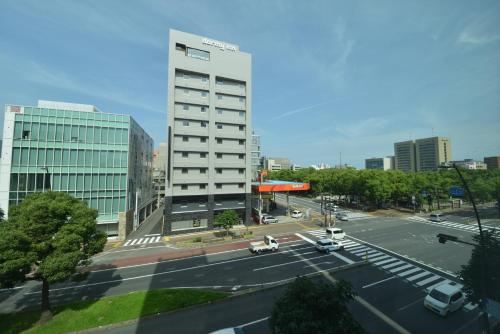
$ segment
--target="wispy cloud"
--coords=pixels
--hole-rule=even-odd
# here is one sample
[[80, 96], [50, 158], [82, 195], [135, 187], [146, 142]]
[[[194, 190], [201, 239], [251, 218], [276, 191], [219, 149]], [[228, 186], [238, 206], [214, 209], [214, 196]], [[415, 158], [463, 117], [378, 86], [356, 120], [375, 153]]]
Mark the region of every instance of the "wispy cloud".
[[327, 104], [331, 102], [332, 101], [328, 101], [322, 103], [316, 104], [309, 106], [300, 108], [285, 112], [279, 115], [272, 118], [271, 120], [275, 120], [284, 118], [292, 115], [310, 110]]
[[493, 8], [474, 20], [474, 21], [465, 26], [465, 27], [460, 33], [458, 37], [457, 42], [461, 43], [468, 44], [480, 45], [487, 44], [500, 40], [500, 26], [498, 23], [499, 17], [498, 15], [500, 8], [497, 4], [496, 8]]

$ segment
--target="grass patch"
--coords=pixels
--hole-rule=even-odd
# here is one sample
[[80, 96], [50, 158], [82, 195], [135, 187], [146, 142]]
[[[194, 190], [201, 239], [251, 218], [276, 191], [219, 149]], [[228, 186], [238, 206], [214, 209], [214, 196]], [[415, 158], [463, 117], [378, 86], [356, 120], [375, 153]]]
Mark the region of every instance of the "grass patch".
[[122, 295], [102, 298], [98, 300], [81, 302], [60, 306], [53, 307], [54, 318], [43, 326], [35, 325], [41, 313], [36, 311], [11, 314], [0, 314], [1, 333], [19, 333], [23, 330], [27, 333], [64, 333], [96, 327], [159, 313], [171, 311], [194, 305], [225, 298], [229, 295], [228, 293], [191, 289], [159, 289], [157, 290], [132, 292], [126, 295]]

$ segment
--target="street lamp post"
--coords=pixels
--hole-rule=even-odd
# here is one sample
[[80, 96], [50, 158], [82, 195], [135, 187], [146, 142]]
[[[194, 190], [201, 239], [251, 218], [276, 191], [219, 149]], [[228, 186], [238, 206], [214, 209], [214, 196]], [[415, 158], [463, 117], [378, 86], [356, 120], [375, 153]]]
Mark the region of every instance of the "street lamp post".
[[481, 296], [483, 300], [481, 302], [483, 310], [483, 317], [485, 333], [489, 333], [489, 329], [488, 316], [484, 309], [484, 304], [486, 297], [486, 285], [485, 266], [486, 256], [485, 252], [484, 239], [482, 227], [480, 219], [474, 199], [471, 193], [467, 183], [464, 178], [458, 167], [453, 163], [450, 165], [446, 165], [439, 167], [447, 169], [453, 167], [459, 176], [462, 183], [466, 191], [468, 197], [472, 204], [473, 208], [476, 218], [479, 231], [480, 240], [479, 245], [481, 253], [481, 283]]

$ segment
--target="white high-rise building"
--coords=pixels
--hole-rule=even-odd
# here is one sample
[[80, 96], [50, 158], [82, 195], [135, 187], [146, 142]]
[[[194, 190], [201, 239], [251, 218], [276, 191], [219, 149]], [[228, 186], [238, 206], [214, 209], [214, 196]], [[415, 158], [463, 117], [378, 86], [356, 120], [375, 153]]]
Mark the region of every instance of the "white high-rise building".
[[236, 210], [244, 223], [250, 223], [251, 201], [251, 141], [252, 137], [251, 122], [251, 55], [241, 51], [237, 45], [170, 29], [168, 76], [168, 147], [166, 175], [165, 212], [164, 234], [170, 234], [190, 232], [212, 228], [215, 217], [218, 213], [228, 209]]

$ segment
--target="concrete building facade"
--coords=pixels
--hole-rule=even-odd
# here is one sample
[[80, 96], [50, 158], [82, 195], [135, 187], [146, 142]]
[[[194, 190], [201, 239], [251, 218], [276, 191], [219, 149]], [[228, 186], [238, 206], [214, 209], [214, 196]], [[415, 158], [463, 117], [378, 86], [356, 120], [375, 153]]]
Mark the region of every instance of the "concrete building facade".
[[258, 171], [263, 169], [263, 166], [261, 164], [261, 145], [260, 136], [258, 135], [252, 134], [251, 151], [252, 181], [253, 181], [257, 180], [258, 176]]
[[242, 222], [250, 224], [251, 202], [251, 142], [252, 138], [251, 123], [251, 55], [241, 51], [236, 45], [170, 29], [169, 40], [168, 88], [168, 146], [167, 155], [164, 234], [176, 234], [211, 229], [216, 215], [223, 210], [234, 209], [240, 216]]
[[289, 159], [287, 158], [271, 157], [269, 157], [265, 159], [265, 163], [264, 168], [267, 170], [272, 171], [287, 170], [291, 170], [293, 165]]
[[378, 158], [373, 158], [365, 159], [365, 168], [368, 169], [372, 169], [389, 170], [394, 169], [394, 161], [392, 156], [388, 156], [390, 157]]
[[400, 170], [406, 172], [412, 172], [416, 171], [416, 162], [415, 145], [414, 141], [410, 140], [410, 141], [399, 142], [394, 144], [394, 157], [395, 169]]
[[1, 159], [0, 182], [0, 206], [8, 216], [9, 206], [19, 204], [28, 194], [49, 190], [67, 192], [76, 198], [86, 201], [89, 206], [98, 210], [98, 228], [107, 233], [109, 237], [125, 238], [152, 210], [152, 156], [153, 140], [129, 115], [103, 113], [91, 105], [46, 101], [40, 101], [36, 107], [29, 106], [7, 105], [5, 111], [3, 139], [4, 149]]
[[494, 156], [490, 157], [485, 157], [484, 159], [484, 163], [487, 165], [487, 169], [490, 170], [496, 169], [500, 169], [500, 156]]
[[158, 149], [154, 150], [153, 155], [153, 169], [152, 174], [154, 191], [156, 199], [158, 205], [164, 200], [165, 194], [166, 170], [166, 162], [167, 152], [168, 148], [167, 143], [163, 142], [159, 144]]
[[487, 164], [481, 161], [476, 161], [472, 159], [463, 159], [465, 160], [455, 161], [450, 161], [450, 163], [454, 163], [457, 167], [461, 167], [466, 169], [477, 170], [486, 170], [487, 168]]
[[451, 139], [444, 137], [433, 137], [420, 139], [415, 141], [416, 167], [416, 171], [433, 171], [437, 170], [439, 166], [447, 162], [451, 162], [452, 156]]

